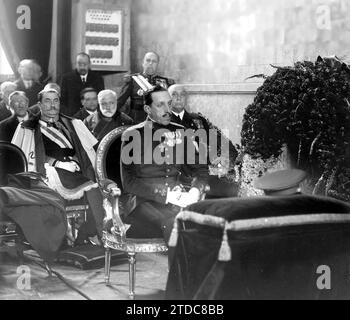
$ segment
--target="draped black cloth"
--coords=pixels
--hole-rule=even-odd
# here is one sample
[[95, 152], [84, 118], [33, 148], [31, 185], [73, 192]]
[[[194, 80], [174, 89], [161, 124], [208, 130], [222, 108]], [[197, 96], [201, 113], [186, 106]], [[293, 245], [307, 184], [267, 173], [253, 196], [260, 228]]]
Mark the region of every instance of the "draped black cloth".
[[[166, 291], [166, 299], [211, 299], [220, 300], [243, 299], [350, 299], [349, 271], [350, 254], [350, 223], [315, 225], [304, 225], [247, 231], [228, 232], [229, 242], [232, 254], [231, 260], [226, 262], [219, 261], [218, 256], [223, 236], [223, 230], [192, 223], [185, 223], [187, 229], [180, 231], [168, 279]], [[300, 195], [287, 197], [265, 197], [248, 199], [236, 198], [221, 200], [208, 200], [189, 206], [191, 211], [223, 217], [230, 221], [240, 219], [307, 214], [312, 213], [332, 213], [345, 214], [350, 212], [350, 204], [327, 198]], [[331, 290], [318, 290], [317, 281], [321, 274], [317, 274], [318, 267], [323, 265], [329, 266], [331, 271]]]
[[[19, 61], [25, 59], [36, 59], [41, 66], [43, 71], [43, 78], [46, 78], [48, 69], [51, 46], [53, 0], [10, 0], [0, 0], [0, 37], [8, 60], [12, 68], [17, 75], [17, 69]], [[25, 17], [30, 20], [30, 29], [22, 29], [21, 16], [24, 14], [23, 5], [30, 9], [30, 15]]]
[[9, 184], [5, 187], [0, 187], [0, 214], [13, 220], [21, 229], [26, 239], [42, 258], [49, 263], [53, 261], [65, 237], [67, 225], [63, 198], [57, 193], [45, 185], [37, 175], [32, 174], [23, 174], [9, 175]]

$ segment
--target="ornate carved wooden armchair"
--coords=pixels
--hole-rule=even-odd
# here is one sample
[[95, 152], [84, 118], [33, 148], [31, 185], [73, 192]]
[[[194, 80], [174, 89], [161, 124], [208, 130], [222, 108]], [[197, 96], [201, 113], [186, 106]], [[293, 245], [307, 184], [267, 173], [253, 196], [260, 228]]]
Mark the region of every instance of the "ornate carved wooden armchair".
[[113, 225], [112, 232], [104, 230], [103, 241], [106, 252], [105, 255], [105, 282], [109, 285], [110, 274], [111, 250], [119, 250], [127, 253], [129, 262], [129, 297], [134, 300], [135, 294], [136, 264], [136, 253], [154, 253], [165, 252], [169, 249], [163, 239], [134, 239], [126, 237], [127, 226], [123, 223], [120, 215], [120, 211], [126, 210], [122, 200], [123, 196], [123, 190], [115, 189], [108, 191], [107, 187], [112, 181], [120, 188], [122, 188], [120, 173], [120, 162], [121, 136], [127, 127], [120, 127], [109, 133], [101, 142], [98, 148], [97, 153], [96, 171], [97, 177], [105, 197], [104, 205], [106, 212], [109, 212], [113, 219]]

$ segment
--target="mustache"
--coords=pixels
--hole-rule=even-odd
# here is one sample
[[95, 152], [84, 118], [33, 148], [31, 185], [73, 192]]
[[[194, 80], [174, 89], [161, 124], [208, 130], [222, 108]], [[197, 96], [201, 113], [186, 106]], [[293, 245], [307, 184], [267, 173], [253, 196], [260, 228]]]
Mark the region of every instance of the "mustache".
[[161, 117], [164, 117], [162, 118], [169, 117], [171, 116], [170, 112], [165, 112], [167, 113], [163, 113], [165, 114]]

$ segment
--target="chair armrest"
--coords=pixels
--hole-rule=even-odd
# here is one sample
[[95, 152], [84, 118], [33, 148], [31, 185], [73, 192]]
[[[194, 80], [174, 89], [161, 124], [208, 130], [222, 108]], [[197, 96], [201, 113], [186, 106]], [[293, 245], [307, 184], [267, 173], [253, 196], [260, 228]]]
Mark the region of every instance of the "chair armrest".
[[106, 214], [104, 225], [104, 229], [109, 232], [116, 236], [119, 242], [125, 242], [126, 231], [127, 229], [122, 220], [120, 216], [119, 209], [119, 198], [121, 194], [121, 191], [115, 182], [108, 179], [106, 179], [99, 182], [102, 192], [105, 198], [103, 204]]
[[210, 191], [210, 187], [207, 183], [203, 189], [204, 190], [200, 190], [201, 192], [200, 197], [200, 201], [201, 201], [205, 200], [206, 196], [206, 194]]
[[105, 179], [100, 181], [99, 180], [99, 184], [102, 192], [104, 196], [108, 198], [113, 197], [118, 197], [121, 195], [121, 191], [118, 186], [114, 181], [107, 179]]

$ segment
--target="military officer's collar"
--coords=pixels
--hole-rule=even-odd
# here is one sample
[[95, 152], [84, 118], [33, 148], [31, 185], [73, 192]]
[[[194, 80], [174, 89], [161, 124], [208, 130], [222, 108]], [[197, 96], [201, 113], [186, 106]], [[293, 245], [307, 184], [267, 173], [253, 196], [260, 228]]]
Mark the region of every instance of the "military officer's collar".
[[163, 125], [157, 122], [148, 116], [146, 120], [146, 124], [147, 124], [151, 127], [156, 129], [159, 128], [166, 128], [169, 126], [167, 125]]
[[155, 129], [163, 128], [167, 129], [171, 129], [171, 126], [176, 126], [177, 128], [175, 129], [184, 129], [184, 126], [180, 124], [173, 122], [171, 122], [167, 125], [163, 125], [155, 121], [148, 116], [145, 122], [147, 126], [148, 125], [151, 126]]
[[157, 77], [157, 74], [151, 75], [147, 75], [146, 73], [142, 73], [141, 75], [148, 79], [152, 79], [151, 80]]

